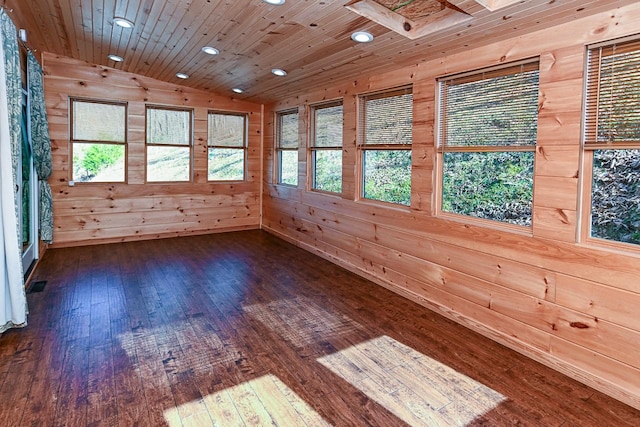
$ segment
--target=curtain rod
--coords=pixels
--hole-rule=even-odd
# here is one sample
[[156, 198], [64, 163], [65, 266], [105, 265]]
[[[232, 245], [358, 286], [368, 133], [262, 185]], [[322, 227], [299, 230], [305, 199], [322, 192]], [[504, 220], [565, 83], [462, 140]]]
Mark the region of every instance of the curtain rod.
[[[22, 40], [18, 34], [17, 40], [22, 47], [28, 51], [29, 51], [35, 54], [38, 50], [34, 48], [30, 48], [28, 44]], [[0, 4], [0, 8], [6, 12], [9, 17], [9, 14], [13, 14], [14, 10], [13, 8], [9, 8], [5, 5], [4, 4]], [[16, 26], [16, 29], [19, 34], [20, 28], [19, 30]], [[14, 24], [15, 26], [15, 21]]]

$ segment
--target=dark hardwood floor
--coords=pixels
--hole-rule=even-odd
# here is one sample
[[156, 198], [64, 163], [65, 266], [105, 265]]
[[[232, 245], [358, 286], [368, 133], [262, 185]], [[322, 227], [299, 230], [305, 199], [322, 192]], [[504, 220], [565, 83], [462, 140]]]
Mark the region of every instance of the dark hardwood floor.
[[524, 357], [357, 276], [263, 232], [251, 231], [174, 239], [48, 250], [35, 273], [34, 280], [47, 280], [44, 292], [28, 294], [30, 312], [28, 328], [8, 331], [0, 337], [0, 426], [185, 425], [384, 426], [409, 425], [640, 426], [640, 412]]

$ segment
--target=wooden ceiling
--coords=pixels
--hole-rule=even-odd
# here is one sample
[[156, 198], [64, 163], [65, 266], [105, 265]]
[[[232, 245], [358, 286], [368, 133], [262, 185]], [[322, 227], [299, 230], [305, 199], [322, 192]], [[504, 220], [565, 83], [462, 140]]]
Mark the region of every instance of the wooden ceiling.
[[[254, 101], [267, 103], [320, 88], [337, 81], [350, 80], [371, 73], [380, 73], [558, 24], [635, 2], [616, 0], [475, 0], [448, 0], [447, 6], [466, 12], [472, 19], [412, 40], [345, 8], [349, 0], [287, 0], [284, 5], [274, 6], [259, 0], [0, 0], [18, 27], [27, 29], [29, 47], [40, 52], [49, 52], [119, 69], [165, 81]], [[357, 44], [349, 37], [356, 30], [367, 30], [377, 38], [371, 43]], [[114, 17], [124, 17], [136, 23], [133, 29], [124, 29], [113, 24]], [[211, 56], [200, 51], [205, 45], [220, 49], [220, 55]], [[289, 73], [284, 78], [271, 75], [272, 68], [282, 68]], [[107, 58], [108, 53], [124, 57], [124, 62], [117, 63]], [[238, 96], [230, 91], [235, 86], [246, 90]], [[180, 71], [191, 77], [182, 81], [175, 76]], [[413, 0], [426, 3], [432, 8], [435, 0]], [[493, 9], [508, 3], [512, 4], [490, 12], [483, 4]]]

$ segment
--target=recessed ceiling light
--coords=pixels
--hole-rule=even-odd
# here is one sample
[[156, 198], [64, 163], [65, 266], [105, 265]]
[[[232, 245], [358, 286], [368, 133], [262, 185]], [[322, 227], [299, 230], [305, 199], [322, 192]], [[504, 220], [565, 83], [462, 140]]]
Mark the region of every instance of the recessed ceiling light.
[[287, 72], [285, 70], [277, 68], [275, 68], [271, 70], [272, 73], [277, 76], [286, 76], [287, 74]]
[[130, 29], [128, 28], [133, 28], [134, 24], [133, 22], [129, 20], [124, 18], [120, 18], [116, 17], [113, 21], [116, 25], [121, 26], [119, 27]]
[[176, 72], [176, 77], [177, 77], [181, 79], [185, 79], [189, 78], [189, 75], [184, 73], [178, 72], [177, 74]]
[[281, 5], [285, 3], [285, 0], [262, 0], [265, 2], [272, 5]]
[[113, 54], [109, 54], [108, 57], [111, 60], [116, 62], [120, 62], [124, 61], [124, 58], [120, 56]]
[[232, 91], [239, 94], [243, 93], [244, 91], [243, 89], [239, 88], [235, 87], [237, 88], [232, 88]]
[[362, 31], [357, 31], [359, 32], [354, 32], [351, 37], [354, 41], [361, 43], [365, 43], [373, 41], [374, 38], [373, 35], [368, 32]]
[[215, 55], [219, 54], [219, 50], [213, 47], [207, 46], [206, 46], [202, 48], [202, 51], [210, 55]]

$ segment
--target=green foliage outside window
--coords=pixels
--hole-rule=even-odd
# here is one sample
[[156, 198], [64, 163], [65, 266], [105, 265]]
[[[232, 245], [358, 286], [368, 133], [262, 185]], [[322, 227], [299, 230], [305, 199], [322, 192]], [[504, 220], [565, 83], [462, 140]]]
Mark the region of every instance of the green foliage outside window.
[[124, 159], [125, 149], [124, 145], [91, 143], [73, 143], [73, 180], [80, 182], [113, 182], [124, 181]]
[[364, 153], [364, 163], [363, 167], [364, 177], [364, 187], [363, 196], [368, 199], [377, 200], [410, 206], [411, 190], [411, 150], [366, 150]]
[[595, 150], [593, 171], [591, 217], [591, 236], [626, 243], [640, 244], [640, 150]]
[[534, 152], [492, 152], [488, 153], [444, 153], [442, 211], [449, 212], [526, 226], [531, 226], [532, 202], [532, 192], [534, 165]]
[[341, 193], [342, 189], [342, 150], [319, 150], [315, 152], [314, 159], [315, 166], [314, 168], [315, 172], [313, 189], [330, 192]]

